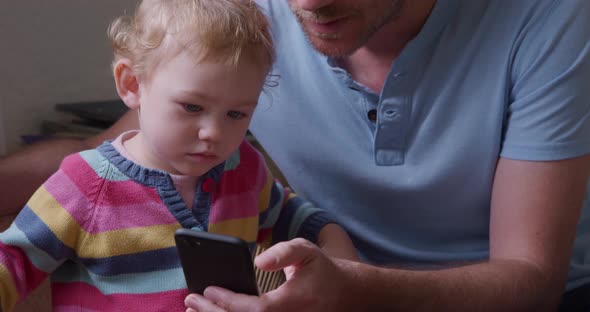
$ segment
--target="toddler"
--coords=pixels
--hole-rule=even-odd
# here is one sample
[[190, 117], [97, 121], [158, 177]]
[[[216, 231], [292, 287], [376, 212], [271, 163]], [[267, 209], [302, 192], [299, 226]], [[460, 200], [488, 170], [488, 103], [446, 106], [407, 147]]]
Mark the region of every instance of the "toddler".
[[188, 293], [174, 242], [174, 231], [182, 227], [239, 237], [252, 245], [266, 245], [300, 236], [318, 243], [332, 255], [356, 259], [356, 254], [348, 237], [325, 213], [291, 193], [273, 179], [261, 155], [244, 139], [260, 93], [265, 86], [274, 58], [273, 46], [266, 19], [252, 0], [143, 0], [133, 17], [121, 17], [111, 24], [109, 33], [114, 49], [113, 71], [118, 94], [127, 106], [138, 113], [140, 129], [124, 133], [111, 142], [106, 142], [97, 148], [68, 156], [57, 171], [36, 192], [10, 227], [0, 235], [0, 289], [1, 311], [9, 311], [47, 277], [51, 276], [52, 302], [55, 311], [132, 311], [138, 309], [156, 311], [184, 311], [184, 299]]

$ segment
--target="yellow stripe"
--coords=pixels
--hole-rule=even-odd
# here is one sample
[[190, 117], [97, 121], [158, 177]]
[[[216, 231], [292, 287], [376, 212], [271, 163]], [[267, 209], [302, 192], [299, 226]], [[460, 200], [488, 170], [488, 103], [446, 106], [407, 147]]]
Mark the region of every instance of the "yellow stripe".
[[157, 225], [144, 227], [110, 231], [92, 235], [88, 233], [83, 245], [79, 247], [78, 253], [81, 257], [92, 258], [99, 258], [107, 256], [112, 256], [135, 253], [154, 250], [175, 246], [174, 233], [180, 227], [179, 223], [169, 225]]
[[83, 234], [78, 223], [70, 215], [56, 200], [44, 187], [40, 187], [31, 198], [27, 204], [40, 220], [45, 223], [54, 234], [66, 245], [72, 248], [76, 246]]
[[289, 190], [288, 194], [287, 201], [291, 200], [293, 198], [297, 197], [297, 196], [293, 191]]
[[227, 235], [237, 237], [248, 242], [255, 242], [258, 232], [258, 217], [252, 217], [248, 218], [244, 218], [229, 220], [209, 225], [209, 232], [214, 233]]
[[0, 294], [2, 311], [12, 311], [17, 301], [19, 296], [15, 287], [15, 285], [11, 275], [6, 267], [2, 264], [0, 264]]
[[269, 208], [269, 204], [271, 195], [271, 190], [274, 183], [274, 178], [268, 168], [267, 166], [266, 169], [266, 183], [262, 190], [260, 191], [258, 199], [258, 204], [259, 212], [261, 213], [265, 211]]
[[79, 257], [96, 258], [141, 252], [175, 246], [174, 237], [175, 230], [180, 228], [180, 224], [157, 225], [109, 231], [95, 234], [91, 234], [82, 229], [76, 220], [42, 187], [31, 199], [28, 205], [34, 212], [65, 245], [77, 250]]

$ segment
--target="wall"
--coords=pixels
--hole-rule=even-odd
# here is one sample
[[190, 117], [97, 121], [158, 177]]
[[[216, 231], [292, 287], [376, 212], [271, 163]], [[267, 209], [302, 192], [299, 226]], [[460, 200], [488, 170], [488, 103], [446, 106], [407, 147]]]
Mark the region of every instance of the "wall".
[[55, 0], [48, 1], [28, 0], [17, 1], [0, 1], [0, 155], [7, 151], [13, 151], [21, 145], [20, 135], [38, 133], [41, 120], [48, 118], [55, 119], [60, 117], [53, 110], [53, 104], [58, 103], [110, 99], [117, 98], [109, 69], [112, 56], [109, 43], [106, 36], [106, 30], [111, 20], [126, 12], [132, 12], [136, 4], [136, 0]]
[[1, 93], [0, 94], [0, 156], [5, 154], [6, 152], [6, 143], [5, 141], [6, 139], [4, 127], [5, 125], [2, 116], [4, 116], [3, 111], [3, 107]]

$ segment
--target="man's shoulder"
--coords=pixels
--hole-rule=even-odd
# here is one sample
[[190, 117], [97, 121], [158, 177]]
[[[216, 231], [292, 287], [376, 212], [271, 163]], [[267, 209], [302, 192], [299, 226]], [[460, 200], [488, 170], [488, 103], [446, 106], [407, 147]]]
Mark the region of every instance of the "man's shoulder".
[[580, 0], [563, 1], [555, 0], [534, 0], [512, 1], [506, 0], [496, 1], [492, 0], [484, 1], [446, 0], [459, 2], [453, 14], [448, 14], [445, 28], [439, 41], [439, 50], [448, 55], [450, 51], [462, 51], [463, 55], [462, 59], [468, 59], [472, 57], [484, 56], [489, 61], [476, 64], [484, 65], [495, 60], [501, 62], [514, 58], [513, 53], [524, 50], [528, 54], [535, 54], [544, 43], [557, 40], [564, 35], [577, 37], [581, 40], [587, 40], [585, 33], [578, 30], [585, 27], [584, 21], [590, 20], [590, 1]]
[[[521, 31], [518, 26], [524, 27], [536, 22], [547, 22], [551, 20], [560, 21], [566, 21], [572, 17], [572, 12], [576, 15], [584, 15], [590, 13], [590, 1], [580, 0], [563, 1], [557, 0], [532, 0], [512, 1], [508, 0], [496, 1], [492, 0], [482, 1], [446, 0], [458, 2], [456, 6], [457, 13], [453, 17], [455, 25], [462, 25], [469, 22], [475, 26], [493, 26], [504, 25], [511, 26], [506, 28], [498, 27], [496, 29], [504, 29], [508, 30]], [[549, 27], [552, 25], [545, 25]]]

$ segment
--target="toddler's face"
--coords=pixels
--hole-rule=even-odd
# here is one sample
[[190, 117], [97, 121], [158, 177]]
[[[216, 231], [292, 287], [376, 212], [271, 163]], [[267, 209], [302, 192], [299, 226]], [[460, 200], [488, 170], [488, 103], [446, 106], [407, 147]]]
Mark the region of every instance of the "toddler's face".
[[168, 62], [161, 64], [152, 75], [152, 80], [148, 86], [140, 82], [140, 106], [139, 113], [142, 141], [142, 157], [151, 167], [175, 174], [198, 176], [227, 159], [240, 145], [248, 128], [267, 74], [267, 68], [244, 60], [236, 68], [216, 63], [204, 62], [196, 64], [185, 52]]

